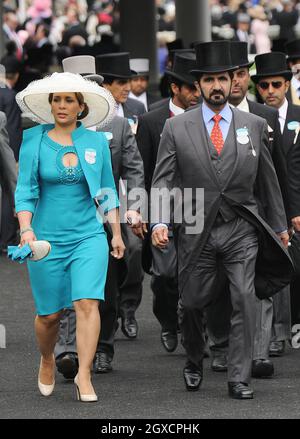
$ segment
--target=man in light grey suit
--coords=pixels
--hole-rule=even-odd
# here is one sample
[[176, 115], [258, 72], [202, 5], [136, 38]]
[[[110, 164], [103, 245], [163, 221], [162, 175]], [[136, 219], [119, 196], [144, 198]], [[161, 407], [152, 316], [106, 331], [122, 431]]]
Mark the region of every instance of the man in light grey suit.
[[9, 145], [8, 133], [6, 129], [6, 117], [4, 113], [0, 111], [0, 235], [1, 233], [1, 203], [2, 191], [6, 191], [11, 200], [14, 200], [14, 193], [16, 185], [17, 177], [17, 172], [16, 163], [13, 152]]
[[[166, 188], [173, 189], [176, 181], [181, 190], [189, 188], [193, 191], [189, 198], [183, 193], [184, 217], [177, 225], [178, 259], [178, 278], [180, 298], [179, 315], [184, 347], [187, 354], [187, 361], [183, 374], [187, 390], [198, 390], [203, 376], [203, 361], [205, 342], [203, 334], [203, 311], [215, 298], [218, 273], [221, 267], [229, 281], [232, 306], [228, 361], [228, 389], [230, 397], [238, 399], [253, 399], [253, 392], [249, 385], [251, 376], [252, 356], [255, 327], [255, 294], [262, 298], [273, 294], [289, 282], [293, 271], [293, 265], [284, 246], [288, 244], [287, 228], [284, 207], [279, 185], [268, 148], [268, 135], [267, 124], [264, 119], [229, 107], [228, 102], [232, 79], [232, 72], [236, 67], [231, 64], [230, 43], [226, 41], [211, 42], [196, 44], [197, 67], [192, 72], [197, 79], [204, 102], [201, 106], [167, 121], [162, 136], [152, 183], [152, 201], [155, 208], [155, 190]], [[164, 247], [168, 241], [168, 227], [165, 217], [154, 210], [152, 241], [157, 247]], [[265, 206], [268, 213], [267, 223], [259, 216], [258, 201]], [[196, 188], [204, 188], [204, 199], [197, 194]], [[168, 199], [165, 191], [162, 196], [162, 204], [166, 207]], [[185, 212], [187, 206], [191, 211]]]
[[[142, 235], [141, 229], [133, 226], [138, 224], [139, 213], [131, 209], [133, 202], [128, 199], [126, 215], [132, 219], [133, 228], [121, 223], [123, 237], [126, 247], [126, 253], [123, 261], [117, 261], [110, 256], [105, 292], [105, 299], [100, 306], [101, 330], [94, 365], [95, 373], [106, 373], [112, 370], [111, 364], [114, 354], [114, 336], [117, 324], [118, 312], [118, 305], [117, 301], [120, 290], [125, 286], [128, 290], [128, 295], [132, 294], [132, 298], [138, 306], [141, 300], [141, 293], [138, 297], [136, 293], [143, 280], [142, 270], [138, 271], [134, 265], [137, 254], [130, 249], [132, 240], [138, 244], [141, 252], [142, 241], [134, 235]], [[126, 118], [115, 116], [111, 123], [106, 126], [104, 131], [110, 146], [112, 165], [115, 182], [117, 189], [121, 178], [127, 185], [127, 193], [134, 188], [144, 188], [144, 180], [143, 163], [133, 133]], [[67, 378], [74, 378], [77, 372], [76, 337], [76, 322], [74, 310], [70, 309], [65, 311], [64, 317], [61, 321], [59, 339], [55, 349], [56, 363], [59, 371]], [[103, 80], [101, 76], [96, 74], [94, 57], [85, 55], [66, 58], [63, 62], [64, 71], [83, 74], [87, 79], [93, 80], [101, 84]], [[125, 322], [130, 332], [132, 324], [131, 316]], [[111, 233], [107, 226], [106, 232]]]

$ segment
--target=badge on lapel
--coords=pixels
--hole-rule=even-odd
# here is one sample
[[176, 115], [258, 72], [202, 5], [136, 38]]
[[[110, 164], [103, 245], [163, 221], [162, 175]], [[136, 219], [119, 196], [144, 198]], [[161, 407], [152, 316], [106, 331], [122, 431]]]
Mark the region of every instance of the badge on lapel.
[[92, 149], [88, 148], [90, 149], [85, 149], [85, 159], [87, 163], [91, 164], [95, 164], [96, 162], [96, 150], [94, 149]]
[[300, 125], [298, 121], [290, 121], [287, 125], [288, 130], [295, 131], [295, 135], [293, 143], [294, 144], [296, 143], [300, 128]]
[[247, 145], [245, 144], [249, 143], [248, 129], [245, 127], [244, 128], [240, 128], [236, 130], [237, 138], [237, 140], [240, 144]]
[[137, 131], [138, 121], [137, 123], [137, 118], [136, 116], [135, 120], [134, 120], [130, 118], [127, 119], [130, 126], [133, 134], [136, 135]]
[[113, 139], [113, 135], [112, 132], [103, 132], [103, 133], [108, 141], [112, 140]]
[[288, 130], [296, 131], [299, 127], [299, 122], [297, 121], [292, 121], [288, 122], [287, 126]]

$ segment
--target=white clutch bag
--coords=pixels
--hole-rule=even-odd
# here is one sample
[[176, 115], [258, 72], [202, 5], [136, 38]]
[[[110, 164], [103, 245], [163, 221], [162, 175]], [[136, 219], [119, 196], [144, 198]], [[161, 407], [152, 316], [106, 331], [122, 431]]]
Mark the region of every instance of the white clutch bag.
[[31, 257], [30, 258], [31, 261], [38, 261], [44, 258], [50, 253], [51, 249], [51, 245], [48, 241], [42, 240], [32, 241], [33, 256]]

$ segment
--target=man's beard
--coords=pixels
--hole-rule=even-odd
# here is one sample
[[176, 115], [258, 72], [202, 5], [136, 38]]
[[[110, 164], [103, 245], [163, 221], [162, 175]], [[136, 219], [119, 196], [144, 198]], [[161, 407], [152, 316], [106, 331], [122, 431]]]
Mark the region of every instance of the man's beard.
[[[229, 95], [229, 93], [226, 97], [222, 91], [213, 91], [208, 97], [202, 92], [202, 96], [206, 103], [207, 103], [214, 107], [218, 107], [223, 105], [228, 101]], [[221, 96], [220, 98], [216, 99], [214, 99], [214, 95], [218, 95]]]

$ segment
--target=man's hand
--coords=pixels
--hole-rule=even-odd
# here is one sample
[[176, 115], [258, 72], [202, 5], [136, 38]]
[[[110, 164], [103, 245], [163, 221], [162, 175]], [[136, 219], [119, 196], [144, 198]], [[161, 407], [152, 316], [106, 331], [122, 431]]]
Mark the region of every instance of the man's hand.
[[300, 232], [300, 216], [298, 216], [293, 218], [292, 217], [292, 221], [291, 219], [294, 228], [296, 232]]
[[279, 238], [286, 249], [288, 246], [289, 240], [289, 236], [288, 232], [284, 232], [280, 233], [277, 233], [278, 238]]
[[125, 220], [130, 227], [131, 227], [132, 231], [134, 234], [142, 239], [144, 239], [144, 233], [147, 233], [147, 227], [146, 223], [142, 222], [142, 217], [139, 213], [139, 212], [132, 210], [128, 210], [125, 214]]
[[167, 245], [169, 241], [168, 236], [168, 228], [163, 226], [159, 226], [154, 229], [152, 233], [152, 242], [153, 246], [160, 248], [165, 248]]

